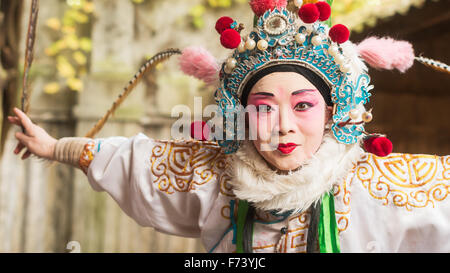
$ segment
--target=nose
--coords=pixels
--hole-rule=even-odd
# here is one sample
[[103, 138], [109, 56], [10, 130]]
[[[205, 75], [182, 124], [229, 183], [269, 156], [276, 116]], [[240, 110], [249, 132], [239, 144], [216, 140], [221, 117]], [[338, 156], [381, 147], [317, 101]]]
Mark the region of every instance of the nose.
[[289, 133], [295, 133], [296, 131], [295, 126], [294, 115], [292, 111], [289, 107], [280, 106], [279, 117], [279, 135], [286, 135]]

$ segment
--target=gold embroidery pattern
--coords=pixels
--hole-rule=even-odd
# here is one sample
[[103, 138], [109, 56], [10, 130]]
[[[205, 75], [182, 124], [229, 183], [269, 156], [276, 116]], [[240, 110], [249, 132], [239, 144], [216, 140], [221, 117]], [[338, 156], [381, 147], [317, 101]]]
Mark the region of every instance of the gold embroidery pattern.
[[206, 184], [211, 181], [217, 181], [218, 176], [222, 173], [225, 168], [225, 162], [224, 155], [221, 151], [220, 147], [214, 142], [188, 140], [190, 141], [159, 141], [152, 150], [152, 154], [150, 158], [151, 167], [150, 169], [152, 174], [155, 178], [153, 183], [157, 184], [159, 190], [168, 194], [172, 194], [175, 192], [188, 192], [194, 190], [199, 186]]
[[307, 235], [310, 219], [310, 209], [305, 212], [301, 212], [298, 216], [293, 217], [288, 220], [288, 229], [286, 234], [282, 235], [280, 239], [275, 248], [277, 252], [281, 252], [285, 253], [289, 252], [302, 253], [306, 253], [307, 241]]
[[80, 157], [79, 161], [79, 165], [82, 171], [83, 171], [86, 175], [90, 164], [94, 158], [95, 152], [95, 148], [96, 144], [95, 140], [90, 140], [86, 145], [85, 143], [84, 149]]
[[350, 200], [351, 194], [350, 189], [351, 185], [357, 165], [355, 164], [352, 170], [348, 175], [344, 181], [338, 185], [335, 185], [333, 190], [334, 194], [335, 202], [335, 206], [336, 220], [339, 232], [343, 232], [348, 228], [351, 209]]
[[431, 155], [424, 155], [402, 154], [394, 153], [387, 157], [378, 157], [371, 154], [367, 154], [364, 161], [360, 162], [357, 168], [356, 173], [357, 178], [361, 181], [363, 186], [373, 198], [382, 201], [383, 205], [393, 204], [398, 207], [403, 207], [408, 211], [412, 211], [413, 208], [423, 208], [429, 206], [435, 207], [436, 202], [445, 200], [449, 194], [450, 178], [450, 163], [449, 156], [442, 157]]

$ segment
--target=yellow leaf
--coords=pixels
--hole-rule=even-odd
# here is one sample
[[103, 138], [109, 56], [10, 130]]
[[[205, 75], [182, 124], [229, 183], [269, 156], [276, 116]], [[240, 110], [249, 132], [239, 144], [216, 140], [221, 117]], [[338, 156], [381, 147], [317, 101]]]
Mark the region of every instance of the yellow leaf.
[[72, 56], [76, 63], [80, 65], [85, 65], [87, 61], [87, 59], [85, 55], [80, 51], [75, 51], [77, 52], [74, 52]]
[[44, 87], [44, 92], [48, 94], [54, 94], [58, 92], [59, 92], [60, 86], [57, 82], [53, 82], [46, 84]]
[[192, 7], [189, 12], [189, 13], [191, 16], [196, 17], [202, 16], [205, 12], [206, 8], [202, 5], [197, 5], [193, 7]]
[[53, 18], [49, 18], [46, 22], [46, 26], [56, 31], [58, 31], [61, 27], [61, 23], [59, 19], [54, 17]]
[[84, 37], [80, 39], [79, 44], [81, 49], [86, 52], [90, 52], [92, 49], [92, 43], [90, 39], [85, 37]]
[[159, 63], [155, 66], [156, 70], [160, 70], [163, 69], [164, 65], [163, 63]]
[[68, 78], [74, 77], [75, 73], [75, 70], [70, 63], [66, 58], [62, 56], [58, 56], [57, 61], [57, 66], [58, 74], [63, 77]]
[[93, 3], [92, 2], [88, 2], [84, 4], [83, 7], [83, 11], [87, 13], [92, 13], [94, 11], [94, 7], [95, 7]]
[[67, 35], [64, 39], [69, 49], [76, 50], [80, 47], [78, 39], [76, 35]]
[[77, 29], [73, 26], [68, 26], [64, 25], [62, 28], [62, 32], [65, 34], [75, 34], [76, 30]]
[[82, 91], [83, 87], [83, 84], [81, 80], [77, 78], [70, 78], [67, 80], [67, 84], [70, 89], [74, 91]]

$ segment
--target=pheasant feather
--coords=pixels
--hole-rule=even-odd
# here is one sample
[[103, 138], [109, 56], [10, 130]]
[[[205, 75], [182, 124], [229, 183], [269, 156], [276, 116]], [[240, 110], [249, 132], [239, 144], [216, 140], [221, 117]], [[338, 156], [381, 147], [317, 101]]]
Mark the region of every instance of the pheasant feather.
[[415, 57], [415, 60], [421, 63], [438, 71], [444, 72], [445, 73], [450, 74], [450, 66], [446, 64], [439, 61], [420, 56], [421, 57]]
[[129, 82], [122, 92], [114, 102], [110, 109], [106, 113], [85, 136], [89, 138], [93, 138], [102, 128], [109, 118], [126, 98], [131, 92], [146, 72], [153, 68], [158, 64], [163, 62], [169, 59], [173, 55], [182, 53], [179, 49], [169, 49], [159, 53], [154, 56], [145, 63], [134, 76]]

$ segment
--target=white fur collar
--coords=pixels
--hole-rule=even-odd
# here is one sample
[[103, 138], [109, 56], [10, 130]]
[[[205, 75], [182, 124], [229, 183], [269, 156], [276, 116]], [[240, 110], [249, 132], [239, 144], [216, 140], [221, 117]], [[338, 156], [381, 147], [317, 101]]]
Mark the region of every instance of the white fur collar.
[[310, 207], [313, 203], [319, 200], [324, 193], [330, 191], [334, 185], [338, 184], [343, 181], [359, 159], [360, 159], [363, 152], [359, 143], [349, 145], [338, 143], [332, 135], [332, 133], [325, 133], [323, 141], [319, 149], [313, 157], [306, 161], [300, 169], [286, 174], [278, 174], [267, 165], [267, 163], [257, 151], [251, 141], [244, 141], [239, 150], [230, 157], [230, 167], [229, 171], [232, 178], [230, 182], [233, 187], [233, 191], [237, 198], [253, 202], [256, 208], [264, 210], [277, 210], [284, 212], [291, 210], [295, 212], [299, 212]]

